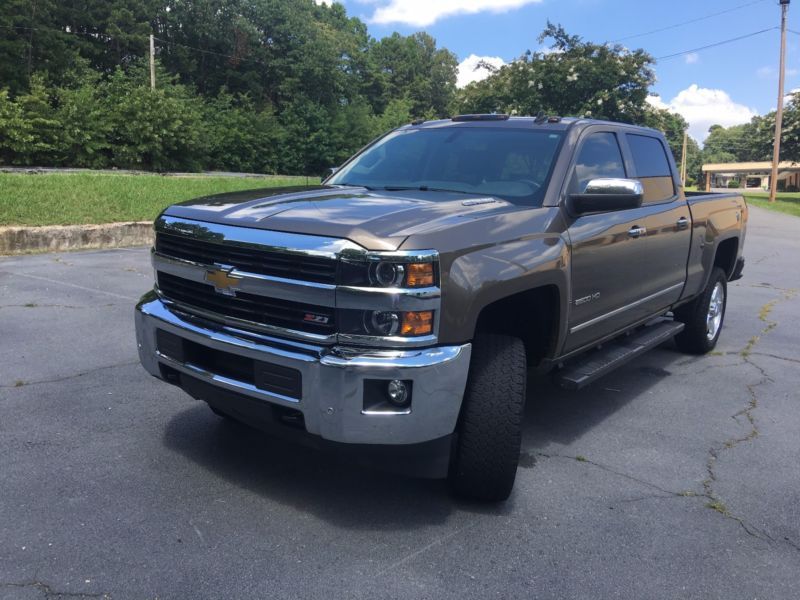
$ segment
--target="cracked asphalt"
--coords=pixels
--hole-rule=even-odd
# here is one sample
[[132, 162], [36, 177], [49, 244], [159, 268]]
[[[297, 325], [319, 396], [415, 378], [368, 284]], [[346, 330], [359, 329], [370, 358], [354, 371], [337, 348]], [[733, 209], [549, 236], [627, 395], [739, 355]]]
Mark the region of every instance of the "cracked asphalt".
[[512, 499], [500, 506], [479, 506], [452, 500], [442, 482], [410, 479], [354, 467], [313, 451], [273, 441], [256, 431], [218, 419], [201, 403], [149, 377], [137, 363], [133, 327], [133, 303], [152, 281], [147, 249], [0, 258], [0, 598], [436, 598], [664, 598], [787, 599], [800, 597], [800, 267], [800, 219], [752, 209], [746, 248], [746, 277], [730, 286], [725, 327], [716, 353], [698, 358], [680, 354], [668, 343], [579, 393], [557, 390], [544, 378], [531, 377], [522, 462]]

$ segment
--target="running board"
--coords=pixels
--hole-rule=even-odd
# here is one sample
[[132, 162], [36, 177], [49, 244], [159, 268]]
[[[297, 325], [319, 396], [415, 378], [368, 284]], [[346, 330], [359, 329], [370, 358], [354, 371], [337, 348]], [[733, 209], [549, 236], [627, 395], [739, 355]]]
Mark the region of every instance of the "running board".
[[565, 367], [555, 373], [554, 378], [556, 384], [565, 389], [575, 390], [580, 389], [649, 350], [667, 341], [683, 330], [685, 324], [674, 321], [661, 321], [653, 325], [648, 326], [629, 335], [618, 338], [578, 358], [573, 362], [567, 363]]

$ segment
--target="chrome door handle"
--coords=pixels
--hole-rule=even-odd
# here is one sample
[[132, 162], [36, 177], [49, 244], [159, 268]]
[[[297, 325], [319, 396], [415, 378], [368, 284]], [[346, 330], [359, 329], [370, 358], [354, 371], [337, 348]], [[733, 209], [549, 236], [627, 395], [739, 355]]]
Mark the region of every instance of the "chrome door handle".
[[633, 226], [628, 232], [629, 237], [636, 238], [646, 234], [647, 229], [643, 227]]
[[678, 229], [681, 230], [686, 229], [688, 226], [688, 220], [686, 217], [682, 217], [680, 218], [679, 218], [676, 224]]

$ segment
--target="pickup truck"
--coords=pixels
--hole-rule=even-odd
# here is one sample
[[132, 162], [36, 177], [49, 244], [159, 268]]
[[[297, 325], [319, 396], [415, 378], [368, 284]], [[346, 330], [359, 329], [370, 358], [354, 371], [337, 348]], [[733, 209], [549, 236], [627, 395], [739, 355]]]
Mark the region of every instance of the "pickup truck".
[[135, 307], [136, 331], [141, 362], [149, 373], [208, 403], [214, 412], [280, 436], [343, 453], [347, 460], [425, 477], [447, 478], [454, 493], [486, 501], [504, 501], [512, 491], [520, 453], [528, 369], [551, 373], [560, 385], [576, 390], [671, 337], [679, 350], [699, 355], [714, 349], [723, 326], [729, 281], [741, 277], [748, 206], [739, 194], [685, 194], [664, 136], [659, 131], [610, 122], [542, 116], [534, 118], [491, 114], [413, 123], [382, 136], [355, 155], [318, 186], [226, 193], [169, 206], [156, 220], [152, 259], [157, 283]]

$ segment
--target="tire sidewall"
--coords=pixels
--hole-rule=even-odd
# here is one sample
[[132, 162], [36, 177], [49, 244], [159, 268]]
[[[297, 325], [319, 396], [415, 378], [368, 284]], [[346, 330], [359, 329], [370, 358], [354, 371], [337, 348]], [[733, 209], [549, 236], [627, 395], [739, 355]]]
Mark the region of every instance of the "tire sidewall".
[[717, 284], [721, 284], [723, 294], [722, 313], [720, 323], [716, 333], [712, 339], [708, 339], [707, 334], [705, 339], [708, 352], [714, 349], [719, 339], [724, 325], [726, 313], [728, 296], [727, 291], [727, 281], [725, 275], [722, 269], [716, 268], [713, 272], [710, 280], [704, 295], [704, 301], [701, 308], [704, 318], [708, 313], [714, 290]]

